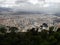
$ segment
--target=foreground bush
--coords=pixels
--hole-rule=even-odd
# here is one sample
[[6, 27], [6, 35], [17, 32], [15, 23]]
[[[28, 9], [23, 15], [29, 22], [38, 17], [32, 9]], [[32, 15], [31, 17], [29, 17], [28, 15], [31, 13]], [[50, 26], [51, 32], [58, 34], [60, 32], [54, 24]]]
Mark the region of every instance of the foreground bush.
[[[35, 29], [31, 29], [30, 31], [24, 33], [20, 32], [21, 33], [15, 33], [14, 30], [18, 30], [18, 29], [14, 27], [12, 28], [11, 26], [10, 30], [13, 32], [9, 33], [5, 33], [5, 30], [7, 30], [3, 27], [1, 27], [0, 30], [0, 45], [60, 45], [60, 32], [58, 28], [58, 31], [54, 32], [53, 32], [51, 28], [50, 29], [49, 31], [43, 30], [40, 32], [35, 31]], [[13, 30], [14, 31], [12, 31], [12, 30]], [[2, 33], [2, 34], [1, 35], [1, 33]], [[4, 33], [4, 34], [3, 35], [3, 33]]]

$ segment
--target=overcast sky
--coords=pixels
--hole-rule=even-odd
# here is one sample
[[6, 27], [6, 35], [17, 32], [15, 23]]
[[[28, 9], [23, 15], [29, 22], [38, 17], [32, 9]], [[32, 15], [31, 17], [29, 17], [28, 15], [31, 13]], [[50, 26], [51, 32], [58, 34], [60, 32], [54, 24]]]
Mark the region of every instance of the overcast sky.
[[52, 14], [56, 13], [60, 13], [60, 0], [0, 0], [0, 7], [12, 8], [14, 11], [30, 11], [35, 12], [33, 11], [39, 12], [50, 13], [54, 13]]

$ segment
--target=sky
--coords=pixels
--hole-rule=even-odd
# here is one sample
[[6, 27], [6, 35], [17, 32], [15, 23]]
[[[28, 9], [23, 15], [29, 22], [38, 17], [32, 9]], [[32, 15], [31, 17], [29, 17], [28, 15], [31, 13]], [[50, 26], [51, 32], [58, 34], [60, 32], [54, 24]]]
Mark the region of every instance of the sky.
[[60, 13], [60, 0], [0, 0], [0, 7], [4, 8], [2, 7], [6, 8], [10, 8], [14, 10], [12, 11], [23, 11], [36, 12], [49, 13], [51, 14]]

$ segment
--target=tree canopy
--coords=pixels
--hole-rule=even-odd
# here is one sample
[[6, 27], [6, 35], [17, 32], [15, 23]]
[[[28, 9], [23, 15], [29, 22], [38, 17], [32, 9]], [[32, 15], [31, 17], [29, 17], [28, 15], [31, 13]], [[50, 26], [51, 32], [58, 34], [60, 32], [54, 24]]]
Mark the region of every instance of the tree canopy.
[[[35, 30], [35, 28], [33, 28], [26, 32], [22, 32], [14, 33], [12, 32], [16, 32], [14, 31], [19, 29], [16, 27], [9, 27], [9, 30], [13, 31], [11, 32], [13, 33], [9, 32], [11, 33], [5, 33], [7, 29], [3, 26], [4, 27], [0, 26], [0, 45], [60, 45], [60, 31], [56, 31], [56, 32], [53, 31], [53, 27], [50, 27], [49, 31], [43, 30], [40, 32], [36, 31], [39, 29]], [[59, 28], [58, 30], [60, 30]], [[3, 34], [4, 32], [4, 36]], [[1, 33], [2, 33], [2, 34], [1, 35]]]

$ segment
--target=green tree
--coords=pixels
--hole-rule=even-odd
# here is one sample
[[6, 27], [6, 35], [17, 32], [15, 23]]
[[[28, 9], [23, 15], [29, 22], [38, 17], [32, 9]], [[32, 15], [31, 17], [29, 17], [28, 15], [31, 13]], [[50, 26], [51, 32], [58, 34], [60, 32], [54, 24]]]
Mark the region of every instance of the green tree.
[[9, 30], [13, 33], [19, 30], [18, 29], [17, 27], [16, 27], [10, 27]]
[[52, 26], [50, 27], [49, 28], [49, 34], [52, 35], [53, 33], [53, 31], [54, 27]]
[[2, 33], [6, 33], [7, 29], [6, 30], [5, 26], [0, 26], [0, 32]]
[[59, 29], [58, 27], [57, 32], [60, 32], [60, 28]]
[[53, 36], [55, 35], [51, 35], [51, 37], [50, 35], [48, 40], [50, 43], [50, 45], [56, 45], [57, 41], [57, 39]]

